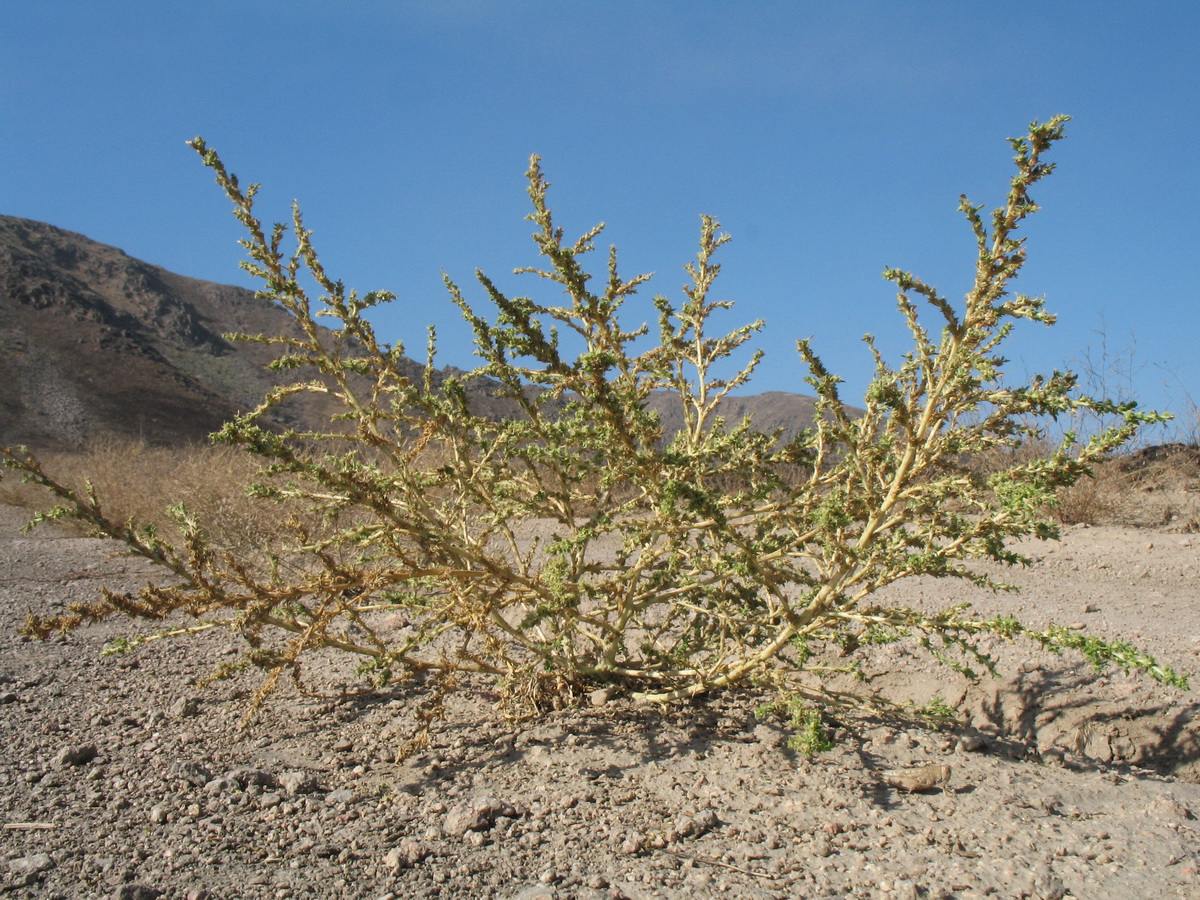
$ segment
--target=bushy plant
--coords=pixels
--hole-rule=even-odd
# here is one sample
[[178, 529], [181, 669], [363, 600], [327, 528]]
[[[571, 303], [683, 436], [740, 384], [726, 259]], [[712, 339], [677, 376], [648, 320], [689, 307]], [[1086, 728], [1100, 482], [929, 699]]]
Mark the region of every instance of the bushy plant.
[[[29, 631], [44, 634], [118, 613], [161, 620], [179, 613], [235, 628], [248, 638], [248, 659], [267, 670], [266, 690], [320, 647], [363, 655], [367, 674], [385, 681], [427, 671], [493, 676], [514, 704], [535, 707], [571, 690], [610, 684], [643, 701], [669, 701], [748, 682], [778, 693], [780, 708], [812, 732], [805, 706], [871, 706], [869, 699], [832, 691], [822, 680], [839, 666], [822, 647], [871, 644], [914, 635], [934, 656], [967, 674], [994, 661], [977, 643], [981, 636], [1019, 637], [1184, 686], [1183, 678], [1132, 647], [1055, 627], [1033, 630], [1009, 617], [977, 618], [962, 606], [934, 613], [873, 603], [880, 589], [909, 576], [949, 577], [1004, 589], [970, 562], [1029, 563], [1008, 545], [1014, 538], [1057, 536], [1050, 508], [1057, 490], [1085, 476], [1090, 464], [1162, 416], [1075, 393], [1075, 376], [1063, 371], [1017, 384], [1003, 377], [1001, 348], [1016, 321], [1054, 322], [1040, 300], [1008, 290], [1026, 259], [1019, 224], [1037, 209], [1028, 191], [1054, 168], [1044, 158], [1068, 120], [1058, 116], [1012, 141], [1016, 169], [1005, 203], [987, 217], [964, 197], [960, 206], [977, 241], [974, 285], [960, 305], [908, 272], [887, 269], [914, 343], [897, 365], [887, 362], [867, 337], [875, 368], [861, 411], [850, 408], [808, 340], [797, 343], [818, 401], [812, 427], [791, 440], [721, 419], [720, 400], [748, 383], [759, 355], [731, 378], [717, 377], [718, 367], [749, 342], [762, 323], [714, 334], [711, 319], [731, 304], [712, 298], [717, 252], [728, 239], [713, 218], [702, 217], [699, 250], [678, 304], [657, 295], [657, 341], [621, 318], [648, 277], [620, 275], [615, 247], [598, 278], [584, 266], [603, 225], [569, 242], [547, 206], [548, 185], [536, 156], [527, 174], [540, 267], [522, 269], [559, 291], [557, 304], [507, 294], [480, 271], [483, 307], [447, 278], [448, 292], [474, 330], [477, 370], [443, 379], [436, 368], [432, 330], [423, 378], [407, 376], [402, 345], [381, 342], [367, 312], [393, 295], [348, 291], [324, 272], [297, 207], [290, 228], [296, 247], [285, 251], [283, 224], [266, 231], [254, 212], [255, 185], [245, 189], [199, 137], [191, 143], [227, 194], [247, 232], [248, 269], [299, 325], [301, 337], [238, 336], [280, 348], [275, 369], [301, 373], [215, 436], [264, 460], [263, 476], [247, 487], [263, 503], [303, 504], [313, 515], [293, 518], [291, 534], [257, 562], [220, 549], [185, 506], [171, 510], [183, 536], [177, 544], [106, 515], [94, 496], [62, 487], [27, 454], [8, 450], [6, 463], [54, 491], [71, 514], [163, 566], [170, 577], [135, 596], [112, 593], [57, 618], [29, 620]], [[1051, 453], [984, 475], [965, 460], [1036, 436], [1041, 423], [1078, 409], [1116, 417], [1117, 423], [1078, 446], [1071, 435]], [[260, 424], [264, 413], [299, 391], [330, 394], [344, 410], [322, 433], [273, 432]], [[667, 435], [648, 405], [653, 392], [667, 392], [682, 412], [683, 428]], [[467, 388], [486, 377], [511, 412], [484, 415]], [[922, 302], [935, 313], [933, 328], [921, 316]]]

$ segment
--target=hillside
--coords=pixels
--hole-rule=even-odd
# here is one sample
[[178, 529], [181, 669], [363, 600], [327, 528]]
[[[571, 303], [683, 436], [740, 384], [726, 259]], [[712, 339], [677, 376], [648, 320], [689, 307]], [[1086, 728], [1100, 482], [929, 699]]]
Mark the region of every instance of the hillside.
[[[221, 336], [230, 332], [285, 334], [293, 325], [284, 311], [246, 289], [189, 278], [133, 258], [118, 249], [44, 223], [0, 215], [0, 445], [23, 443], [38, 448], [79, 448], [104, 437], [141, 438], [153, 444], [178, 444], [203, 440], [233, 415], [251, 408], [275, 382], [275, 375], [264, 368], [273, 353], [258, 345], [228, 342]], [[762, 430], [782, 428], [790, 435], [811, 421], [812, 400], [798, 395], [777, 392], [728, 399], [722, 410], [731, 423], [751, 414]], [[313, 427], [328, 421], [319, 398], [307, 397], [287, 409], [274, 424]], [[512, 404], [494, 398], [491, 382], [478, 378], [469, 390], [481, 412], [506, 415]], [[683, 421], [667, 393], [651, 399], [670, 435]]]

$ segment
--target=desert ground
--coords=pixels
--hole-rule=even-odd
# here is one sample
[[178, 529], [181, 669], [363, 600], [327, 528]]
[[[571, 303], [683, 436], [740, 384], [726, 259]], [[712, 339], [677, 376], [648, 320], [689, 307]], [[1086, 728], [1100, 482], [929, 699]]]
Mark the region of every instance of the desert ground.
[[[285, 688], [246, 731], [241, 726], [257, 673], [204, 685], [215, 664], [236, 658], [240, 636], [214, 629], [184, 641], [157, 640], [120, 655], [101, 655], [105, 645], [139, 626], [112, 621], [40, 644], [16, 631], [29, 609], [49, 614], [106, 586], [134, 588], [152, 574], [145, 563], [115, 554], [114, 545], [52, 527], [21, 533], [27, 511], [0, 506], [0, 891], [14, 897], [215, 898], [695, 898], [711, 896], [778, 898], [1192, 898], [1200, 896], [1200, 719], [1197, 695], [1018, 644], [995, 647], [1004, 675], [971, 685], [902, 644], [859, 652], [871, 687], [924, 702], [938, 695], [961, 710], [962, 728], [950, 734], [889, 722], [845, 723], [836, 749], [807, 760], [788, 749], [783, 723], [754, 718], [755, 698], [733, 693], [660, 710], [597, 696], [523, 725], [504, 721], [485, 682], [454, 695], [425, 749], [398, 754], [415, 732], [417, 684], [348, 699], [336, 696], [352, 671], [336, 659], [312, 676], [313, 697]], [[973, 601], [984, 612], [1012, 610], [1031, 625], [1051, 621], [1131, 640], [1200, 683], [1200, 538], [1189, 519], [1172, 516], [1154, 526], [1070, 526], [1059, 543], [1026, 545], [1037, 564], [1008, 574], [1023, 590], [1019, 595], [989, 595], [959, 583], [913, 582], [889, 589], [889, 598], [914, 605]]]

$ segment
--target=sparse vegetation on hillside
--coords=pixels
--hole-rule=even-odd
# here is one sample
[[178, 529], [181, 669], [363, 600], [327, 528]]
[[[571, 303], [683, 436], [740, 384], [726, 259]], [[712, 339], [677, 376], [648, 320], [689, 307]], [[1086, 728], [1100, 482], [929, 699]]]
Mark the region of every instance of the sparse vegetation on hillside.
[[[262, 460], [265, 474], [248, 488], [261, 503], [305, 507], [259, 563], [222, 548], [185, 504], [172, 509], [180, 541], [107, 517], [93, 494], [70, 490], [23, 452], [7, 451], [7, 464], [56, 493], [60, 508], [164, 567], [171, 576], [133, 596], [110, 593], [59, 618], [30, 621], [30, 633], [45, 634], [117, 613], [156, 619], [180, 613], [236, 628], [249, 640], [248, 660], [268, 671], [264, 693], [321, 647], [362, 655], [364, 675], [384, 681], [427, 672], [446, 690], [459, 672], [493, 676], [513, 709], [531, 710], [582, 688], [608, 685], [646, 701], [666, 702], [750, 681], [777, 696], [810, 748], [819, 745], [822, 708], [880, 709], [877, 701], [830, 690], [822, 679], [846, 669], [823, 649], [867, 645], [915, 635], [932, 655], [969, 676], [992, 665], [980, 637], [1022, 638], [1182, 685], [1185, 679], [1121, 640], [1109, 641], [1055, 626], [1033, 631], [1009, 616], [979, 619], [960, 606], [934, 614], [872, 603], [879, 589], [912, 575], [957, 578], [1004, 588], [970, 567], [972, 558], [1025, 564], [1008, 542], [1022, 536], [1053, 537], [1057, 527], [1046, 510], [1099, 459], [1163, 416], [1076, 393], [1076, 378], [1064, 371], [1016, 385], [1003, 377], [1002, 347], [1017, 321], [1054, 322], [1040, 300], [1008, 291], [1026, 256], [1018, 228], [1037, 208], [1028, 192], [1054, 168], [1044, 155], [1064, 134], [1059, 116], [1012, 141], [1016, 168], [1005, 202], [989, 216], [964, 198], [960, 207], [978, 243], [974, 284], [962, 305], [952, 303], [910, 272], [887, 270], [914, 344], [896, 365], [874, 352], [874, 375], [859, 415], [852, 414], [810, 341], [798, 342], [819, 413], [812, 429], [783, 444], [744, 421], [726, 429], [716, 404], [751, 378], [757, 355], [734, 378], [717, 378], [713, 368], [750, 343], [760, 323], [714, 333], [713, 316], [731, 305], [712, 297], [723, 236], [715, 219], [703, 217], [699, 249], [680, 302], [655, 296], [658, 341], [647, 350], [630, 304], [648, 277], [621, 275], [615, 248], [597, 277], [583, 267], [603, 226], [569, 242], [547, 206], [548, 184], [535, 157], [527, 175], [541, 267], [521, 269], [562, 292], [558, 304], [507, 295], [482, 272], [478, 276], [487, 311], [447, 279], [448, 292], [474, 330], [479, 374], [493, 378], [521, 415], [499, 420], [473, 412], [460, 377], [436, 384], [432, 332], [424, 378], [404, 374], [402, 345], [381, 342], [366, 315], [391, 294], [349, 292], [324, 271], [297, 208], [290, 228], [296, 247], [285, 251], [286, 226], [265, 229], [254, 213], [255, 185], [245, 189], [200, 138], [193, 142], [247, 228], [248, 269], [300, 327], [296, 336], [241, 336], [279, 350], [275, 368], [300, 374], [217, 435]], [[1025, 459], [985, 476], [961, 461], [1036, 438], [1046, 420], [1083, 409], [1117, 421], [1077, 446], [1071, 436], [1047, 455]], [[259, 422], [287, 396], [322, 393], [340, 406], [337, 425], [322, 433], [274, 433]], [[659, 389], [674, 392], [685, 427], [668, 442], [646, 399]], [[337, 326], [330, 334], [316, 327], [321, 315]], [[582, 350], [567, 355], [561, 333]]]

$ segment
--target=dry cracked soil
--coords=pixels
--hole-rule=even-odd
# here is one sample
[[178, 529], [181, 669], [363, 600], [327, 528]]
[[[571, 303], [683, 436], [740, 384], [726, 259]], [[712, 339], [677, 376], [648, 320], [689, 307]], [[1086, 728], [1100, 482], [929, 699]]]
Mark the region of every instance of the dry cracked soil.
[[[874, 649], [861, 660], [872, 687], [924, 702], [938, 695], [960, 709], [964, 727], [951, 734], [879, 721], [841, 730], [837, 748], [809, 760], [789, 751], [782, 723], [755, 720], [753, 698], [726, 695], [660, 711], [598, 696], [518, 727], [498, 716], [486, 683], [455, 695], [425, 748], [398, 760], [397, 750], [413, 735], [412, 699], [401, 690], [343, 699], [329, 697], [350, 674], [335, 660], [313, 682], [326, 696], [284, 695], [274, 700], [248, 731], [240, 728], [255, 675], [203, 685], [214, 664], [236, 656], [239, 636], [213, 630], [184, 641], [156, 640], [123, 655], [101, 655], [105, 646], [132, 626], [110, 622], [41, 644], [16, 632], [27, 610], [50, 613], [96, 593], [100, 585], [134, 588], [152, 573], [105, 542], [47, 528], [22, 534], [23, 511], [0, 507], [0, 892], [14, 897], [185, 898], [523, 898], [976, 898], [1200, 898], [1200, 744], [1196, 695], [1020, 645], [995, 646], [1004, 677], [969, 685], [902, 644]], [[993, 596], [956, 584], [913, 582], [891, 590], [890, 599], [912, 604], [972, 601], [983, 612], [1013, 610], [1031, 625], [1052, 621], [1132, 640], [1179, 670], [1200, 673], [1200, 535], [1109, 526], [1067, 529], [1061, 543], [1028, 546], [1038, 565], [1009, 576], [1024, 588], [1020, 596]]]

